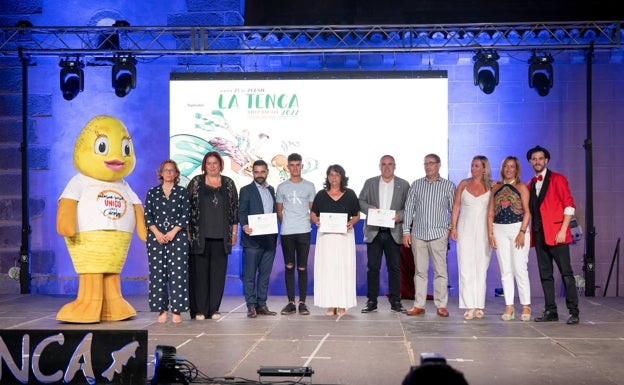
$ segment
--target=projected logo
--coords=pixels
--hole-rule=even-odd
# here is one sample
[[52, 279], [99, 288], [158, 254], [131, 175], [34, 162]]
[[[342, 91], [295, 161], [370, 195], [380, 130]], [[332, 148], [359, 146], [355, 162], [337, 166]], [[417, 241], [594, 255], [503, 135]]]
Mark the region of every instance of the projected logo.
[[218, 107], [221, 109], [239, 109], [243, 107], [248, 115], [259, 117], [265, 116], [278, 117], [296, 117], [299, 113], [299, 103], [297, 94], [284, 94], [286, 93], [276, 94], [266, 93], [263, 87], [258, 89], [242, 90], [237, 89], [220, 94], [218, 98]]

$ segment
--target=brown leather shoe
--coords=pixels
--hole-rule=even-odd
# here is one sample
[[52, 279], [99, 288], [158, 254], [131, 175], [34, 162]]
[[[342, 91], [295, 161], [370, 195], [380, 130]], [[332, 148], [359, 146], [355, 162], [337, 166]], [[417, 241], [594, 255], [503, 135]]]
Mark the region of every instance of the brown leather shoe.
[[273, 311], [270, 311], [268, 307], [266, 305], [264, 306], [260, 306], [255, 309], [257, 314], [260, 315], [264, 315], [275, 316], [277, 313]]
[[441, 317], [449, 317], [449, 313], [446, 308], [441, 307], [437, 309], [437, 315]]
[[250, 318], [255, 318], [257, 317], [256, 308], [253, 306], [248, 306], [247, 317]]
[[406, 315], [410, 316], [421, 315], [425, 314], [425, 309], [414, 306], [412, 309], [406, 311]]

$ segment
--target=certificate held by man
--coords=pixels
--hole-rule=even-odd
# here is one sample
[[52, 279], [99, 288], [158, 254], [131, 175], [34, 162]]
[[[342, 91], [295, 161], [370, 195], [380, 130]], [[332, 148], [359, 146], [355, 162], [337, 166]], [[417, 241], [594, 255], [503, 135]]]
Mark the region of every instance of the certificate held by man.
[[394, 220], [395, 216], [395, 210], [373, 209], [372, 208], [368, 210], [367, 217], [367, 225], [371, 225], [376, 226], [387, 228], [395, 228], [395, 222]]
[[348, 215], [345, 213], [330, 213], [320, 212], [320, 226], [318, 230], [319, 232], [328, 233], [347, 233], [347, 227]]
[[277, 213], [269, 213], [267, 214], [248, 215], [248, 225], [252, 230], [251, 236], [263, 235], [270, 234], [275, 234], [278, 232], [277, 217]]

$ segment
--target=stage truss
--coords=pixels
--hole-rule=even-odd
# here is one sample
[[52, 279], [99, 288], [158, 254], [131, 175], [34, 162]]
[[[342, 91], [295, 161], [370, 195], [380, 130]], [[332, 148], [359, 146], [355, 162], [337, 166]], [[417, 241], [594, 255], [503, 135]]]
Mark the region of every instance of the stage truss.
[[0, 55], [9, 57], [22, 55], [35, 56], [47, 56], [107, 57], [123, 55], [144, 56], [245, 55], [324, 53], [368, 53], [449, 52], [486, 50], [511, 51], [527, 51], [582, 50], [592, 46], [595, 51], [609, 51], [621, 53], [623, 36], [622, 21], [582, 22], [484, 24], [428, 25], [296, 26], [251, 26], [117, 27], [0, 27]]

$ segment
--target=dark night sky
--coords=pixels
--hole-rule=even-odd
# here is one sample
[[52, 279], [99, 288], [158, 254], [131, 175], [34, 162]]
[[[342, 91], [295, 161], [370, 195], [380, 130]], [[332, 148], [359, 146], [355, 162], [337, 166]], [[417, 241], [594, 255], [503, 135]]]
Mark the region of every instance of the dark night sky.
[[245, 25], [277, 25], [382, 24], [435, 24], [533, 22], [624, 20], [624, 12], [617, 9], [617, 0], [523, 0], [495, 1], [491, 0], [378, 0], [246, 0]]

